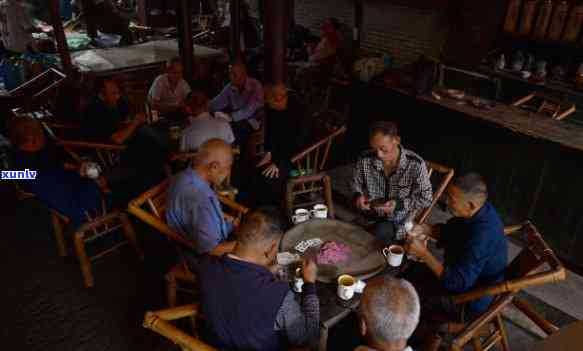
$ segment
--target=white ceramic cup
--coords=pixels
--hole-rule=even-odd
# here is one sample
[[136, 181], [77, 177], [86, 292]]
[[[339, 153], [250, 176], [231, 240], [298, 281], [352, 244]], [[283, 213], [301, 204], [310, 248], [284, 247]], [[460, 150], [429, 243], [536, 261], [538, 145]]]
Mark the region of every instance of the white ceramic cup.
[[100, 173], [100, 168], [98, 164], [93, 162], [90, 162], [86, 164], [85, 173], [88, 178], [92, 179], [96, 179], [99, 177]]
[[386, 258], [387, 262], [390, 266], [397, 267], [401, 265], [405, 251], [403, 247], [399, 245], [392, 245], [387, 248], [383, 248], [382, 253], [385, 258]]
[[343, 300], [350, 300], [354, 296], [357, 285], [357, 282], [355, 278], [349, 275], [341, 275], [336, 282], [338, 282], [337, 293], [338, 297]]
[[306, 209], [296, 209], [293, 216], [292, 217], [292, 221], [294, 224], [298, 224], [309, 220], [310, 218], [310, 213], [311, 212]]
[[322, 219], [326, 219], [328, 214], [328, 208], [326, 205], [322, 204], [316, 204], [318, 205], [314, 205], [312, 211], [311, 210], [311, 215], [315, 218]]
[[302, 288], [304, 284], [304, 282], [301, 273], [301, 268], [298, 267], [295, 272], [293, 279], [292, 286], [293, 291], [296, 291], [294, 292], [298, 293], [302, 292]]

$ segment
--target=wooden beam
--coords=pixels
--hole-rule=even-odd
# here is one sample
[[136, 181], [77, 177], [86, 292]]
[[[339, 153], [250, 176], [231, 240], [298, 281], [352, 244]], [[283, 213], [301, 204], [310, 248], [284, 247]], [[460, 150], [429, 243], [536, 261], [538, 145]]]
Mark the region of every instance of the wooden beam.
[[192, 9], [191, 1], [187, 0], [179, 0], [177, 23], [179, 51], [184, 68], [184, 78], [192, 85], [194, 78], [194, 48], [193, 39], [192, 16]]
[[73, 67], [70, 54], [65, 35], [62, 22], [60, 15], [60, 0], [50, 0], [49, 7], [50, 5], [50, 10], [51, 20], [53, 28], [53, 34], [55, 38], [57, 49], [59, 53], [62, 65], [65, 72], [69, 78], [73, 73]]
[[238, 60], [242, 59], [241, 45], [241, 31], [240, 20], [241, 0], [230, 0], [230, 39], [230, 55], [232, 60]]

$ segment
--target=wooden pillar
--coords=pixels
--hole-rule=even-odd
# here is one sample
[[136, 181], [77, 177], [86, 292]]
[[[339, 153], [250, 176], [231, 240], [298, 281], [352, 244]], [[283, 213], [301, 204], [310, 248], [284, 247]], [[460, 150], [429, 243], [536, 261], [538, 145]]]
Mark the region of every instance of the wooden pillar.
[[191, 1], [187, 0], [179, 0], [178, 13], [179, 14], [177, 26], [178, 32], [178, 45], [184, 68], [184, 75], [186, 79], [191, 85], [194, 79], [194, 55], [192, 23], [192, 14]]
[[363, 24], [363, 0], [355, 0], [354, 5], [354, 16], [353, 39], [353, 60], [357, 60], [359, 55], [361, 43], [362, 30]]
[[288, 0], [273, 0], [264, 2], [265, 24], [265, 80], [270, 83], [281, 82], [285, 82], [286, 78], [286, 64], [285, 60], [287, 47], [287, 35], [289, 27], [288, 13], [289, 11]]
[[138, 23], [143, 26], [148, 26], [148, 18], [147, 11], [148, 13], [146, 0], [137, 0], [137, 15]]
[[60, 15], [60, 0], [50, 0], [50, 10], [51, 20], [53, 28], [53, 34], [55, 38], [57, 49], [59, 53], [62, 65], [65, 72], [69, 77], [73, 74], [73, 67], [70, 54], [65, 35], [62, 22]]
[[236, 60], [242, 59], [242, 55], [240, 42], [241, 32], [240, 20], [241, 0], [230, 0], [230, 53], [231, 59]]
[[93, 1], [89, 0], [81, 0], [81, 2], [83, 13], [83, 17], [86, 25], [87, 31], [87, 35], [91, 38], [96, 38], [98, 34], [97, 30], [97, 26], [94, 20], [93, 11]]

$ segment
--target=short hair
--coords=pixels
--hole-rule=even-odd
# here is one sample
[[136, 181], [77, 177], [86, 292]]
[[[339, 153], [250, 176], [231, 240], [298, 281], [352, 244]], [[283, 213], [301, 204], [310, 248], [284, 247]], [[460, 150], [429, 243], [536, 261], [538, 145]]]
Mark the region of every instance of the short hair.
[[460, 189], [465, 195], [473, 198], [477, 198], [486, 199], [488, 196], [488, 192], [486, 183], [481, 175], [475, 172], [470, 172], [463, 175], [457, 177], [453, 180], [452, 185]]
[[172, 67], [173, 65], [178, 64], [183, 65], [181, 57], [177, 56], [176, 56], [167, 60], [165, 65], [166, 69], [168, 69]]
[[374, 123], [371, 127], [370, 134], [371, 137], [376, 134], [380, 134], [384, 136], [394, 137], [398, 137], [399, 136], [398, 132], [398, 128], [396, 124], [392, 122], [388, 121], [379, 121]]
[[199, 146], [197, 154], [193, 162], [193, 166], [206, 165], [211, 163], [214, 159], [217, 150], [222, 148], [227, 149], [231, 149], [231, 146], [223, 140], [219, 138], [212, 138], [207, 140]]
[[208, 109], [209, 102], [209, 98], [208, 97], [205, 93], [198, 91], [193, 91], [187, 96], [185, 100], [185, 104], [193, 109], [193, 111], [197, 111], [203, 109]]
[[25, 117], [12, 118], [14, 119], [9, 123], [9, 131], [10, 139], [13, 145], [18, 148], [25, 144], [38, 135], [44, 132], [41, 123], [37, 119]]
[[280, 212], [275, 207], [261, 207], [246, 215], [243, 220], [237, 231], [237, 241], [246, 246], [260, 245], [267, 242], [278, 241], [283, 237], [283, 220]]
[[419, 322], [420, 312], [420, 303], [418, 295], [412, 284], [403, 279], [399, 279], [386, 275], [369, 282], [364, 291], [365, 298], [360, 306], [359, 313], [366, 323], [367, 333], [373, 340], [383, 342], [409, 339], [415, 330]]

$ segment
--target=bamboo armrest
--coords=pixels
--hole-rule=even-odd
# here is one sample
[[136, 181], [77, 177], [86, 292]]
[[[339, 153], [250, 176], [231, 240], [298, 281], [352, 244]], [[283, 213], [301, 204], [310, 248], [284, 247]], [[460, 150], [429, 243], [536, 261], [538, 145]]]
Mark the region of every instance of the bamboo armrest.
[[328, 175], [324, 172], [322, 172], [312, 175], [298, 176], [300, 177], [291, 178], [288, 180], [288, 184], [292, 186], [298, 185], [306, 183], [315, 182], [320, 181], [326, 177]]
[[242, 205], [232, 200], [227, 197], [217, 194], [219, 201], [228, 207], [243, 214], [246, 214], [249, 210], [249, 209]]
[[297, 154], [291, 158], [291, 163], [295, 163], [303, 158], [308, 154], [328, 142], [329, 139], [332, 139], [339, 135], [343, 133], [347, 130], [346, 126], [342, 126], [332, 133], [332, 134], [316, 143], [309, 147], [303, 151]]
[[514, 295], [512, 294], [506, 294], [492, 304], [486, 312], [466, 326], [463, 332], [459, 335], [456, 338], [452, 343], [452, 350], [462, 350], [465, 345], [486, 325], [492, 321], [507, 305], [512, 302]]
[[58, 145], [76, 147], [96, 149], [101, 149], [117, 151], [123, 151], [127, 148], [125, 145], [111, 144], [91, 142], [81, 141], [72, 141], [60, 140], [56, 142]]
[[508, 236], [509, 235], [513, 234], [523, 229], [531, 223], [528, 221], [525, 222], [520, 224], [517, 224], [504, 227], [504, 234]]
[[196, 317], [198, 313], [199, 308], [199, 304], [188, 304], [190, 305], [185, 305], [177, 307], [171, 308], [155, 311], [148, 311], [146, 314], [146, 319], [149, 316], [155, 316], [166, 321], [171, 321], [188, 317]]
[[95, 218], [93, 221], [82, 224], [77, 230], [77, 232], [85, 232], [93, 228], [93, 227], [100, 226], [104, 224], [112, 222], [119, 219], [120, 212], [116, 210], [114, 210], [108, 214]]
[[454, 171], [452, 168], [441, 165], [430, 161], [426, 161], [427, 165], [439, 173], [446, 174], [451, 173], [453, 176]]

